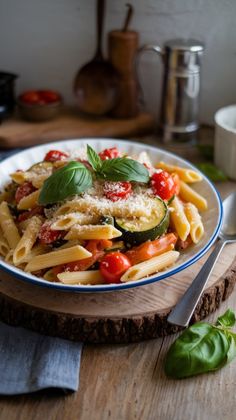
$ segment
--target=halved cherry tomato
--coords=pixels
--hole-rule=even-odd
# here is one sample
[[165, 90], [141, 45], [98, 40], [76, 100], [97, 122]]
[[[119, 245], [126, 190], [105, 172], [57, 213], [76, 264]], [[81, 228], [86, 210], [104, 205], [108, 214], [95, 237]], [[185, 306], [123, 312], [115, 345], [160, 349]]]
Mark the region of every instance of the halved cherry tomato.
[[106, 160], [115, 158], [119, 157], [119, 152], [117, 148], [118, 147], [112, 147], [114, 148], [104, 149], [101, 153], [100, 151], [99, 155], [102, 160]]
[[101, 274], [106, 282], [109, 283], [119, 283], [120, 281], [121, 276], [131, 267], [131, 263], [126, 255], [120, 252], [113, 252], [106, 254], [102, 259], [100, 263], [100, 267], [99, 267]]
[[132, 186], [130, 182], [126, 181], [113, 182], [107, 181], [104, 185], [104, 193], [106, 197], [107, 198], [114, 202], [119, 200], [128, 198], [132, 191]]
[[158, 239], [152, 241], [148, 241], [136, 247], [133, 247], [131, 250], [127, 251], [125, 255], [127, 256], [130, 261], [132, 265], [134, 265], [147, 260], [155, 256], [157, 256], [172, 249], [175, 244], [176, 244], [177, 238], [174, 233], [170, 233]]
[[154, 193], [164, 200], [169, 200], [173, 195], [177, 194], [178, 188], [178, 186], [176, 182], [176, 178], [174, 179], [172, 175], [165, 171], [160, 171], [162, 172], [157, 172], [152, 175], [151, 180], [151, 186]]
[[67, 153], [56, 150], [50, 150], [45, 156], [44, 161], [53, 162], [65, 160], [68, 156], [68, 154]]
[[25, 182], [17, 188], [15, 195], [15, 199], [17, 204], [19, 203], [21, 199], [27, 196], [36, 190], [36, 189], [32, 184], [31, 182]]
[[49, 225], [46, 221], [41, 227], [38, 236], [41, 244], [45, 245], [50, 244], [51, 244], [59, 239], [63, 238], [64, 237], [66, 232], [64, 231], [56, 230], [52, 230], [50, 224]]
[[103, 257], [104, 253], [104, 249], [108, 248], [112, 245], [112, 241], [106, 240], [90, 240], [85, 247], [86, 249], [92, 253], [92, 256], [84, 259], [75, 261], [65, 264], [60, 265], [53, 268], [53, 272], [56, 277], [60, 272], [67, 271], [84, 271], [91, 267], [94, 263]]
[[19, 215], [17, 219], [17, 220], [19, 223], [24, 221], [36, 215], [43, 215], [44, 213], [44, 207], [42, 206], [36, 206], [36, 207], [29, 211], [26, 211], [20, 214]]

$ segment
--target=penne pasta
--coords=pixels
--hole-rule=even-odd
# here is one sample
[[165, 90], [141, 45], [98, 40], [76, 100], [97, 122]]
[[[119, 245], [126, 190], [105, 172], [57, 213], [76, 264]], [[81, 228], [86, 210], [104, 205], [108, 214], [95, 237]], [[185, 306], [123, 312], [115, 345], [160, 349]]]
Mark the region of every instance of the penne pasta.
[[175, 251], [169, 251], [167, 252], [143, 262], [135, 265], [129, 268], [121, 278], [121, 282], [125, 282], [139, 280], [147, 276], [151, 275], [160, 271], [166, 268], [175, 263], [179, 256], [179, 252]]
[[9, 249], [10, 251], [9, 245], [4, 236], [3, 235], [2, 229], [0, 227], [0, 255], [6, 257], [7, 253], [8, 255]]
[[99, 270], [89, 270], [87, 271], [66, 272], [59, 273], [57, 276], [60, 281], [65, 284], [75, 284], [92, 285], [105, 283], [104, 282], [103, 278]]
[[57, 265], [63, 264], [78, 260], [87, 258], [92, 256], [92, 254], [84, 248], [79, 245], [73, 247], [61, 250], [53, 251], [46, 254], [40, 255], [33, 257], [24, 270], [31, 272], [40, 270], [46, 268], [53, 267]]
[[37, 190], [32, 193], [22, 198], [17, 206], [18, 209], [21, 210], [28, 210], [33, 208], [37, 206], [38, 204], [38, 200], [40, 192], [40, 190]]
[[178, 166], [168, 164], [160, 161], [156, 167], [164, 170], [170, 173], [172, 173], [174, 172], [178, 174], [181, 180], [185, 181], [183, 182], [191, 183], [198, 182], [202, 180], [202, 176], [198, 172], [187, 168], [183, 168]]
[[193, 204], [197, 207], [199, 211], [203, 211], [207, 210], [208, 207], [207, 200], [202, 196], [194, 190], [188, 185], [185, 182], [181, 181], [180, 182], [180, 197], [187, 202], [191, 202]]
[[46, 254], [46, 253], [50, 251], [50, 248], [48, 248], [40, 244], [36, 244], [36, 246], [35, 244], [29, 253], [28, 253], [22, 261], [22, 262], [26, 263], [30, 262], [32, 258], [38, 255]]
[[76, 224], [83, 225], [89, 225], [93, 223], [98, 223], [99, 219], [99, 217], [94, 215], [84, 214], [79, 212], [72, 213], [62, 216], [59, 216], [57, 220], [53, 222], [51, 226], [52, 230], [67, 230]]
[[176, 197], [171, 201], [172, 210], [170, 214], [171, 221], [174, 227], [174, 228], [181, 240], [185, 241], [187, 238], [190, 232], [190, 225], [187, 218], [185, 214], [183, 205], [180, 200]]
[[4, 236], [11, 249], [14, 249], [17, 245], [20, 239], [20, 236], [17, 228], [13, 218], [11, 214], [7, 203], [3, 201], [0, 205], [0, 225], [2, 229], [3, 233]]
[[13, 256], [13, 264], [18, 265], [24, 261], [27, 257], [32, 249], [33, 246], [37, 238], [38, 233], [40, 228], [42, 224], [42, 222], [39, 218], [35, 216], [30, 221], [23, 235], [17, 245], [14, 251]]
[[190, 225], [190, 235], [194, 244], [198, 243], [202, 237], [204, 233], [204, 229], [200, 214], [199, 213], [197, 208], [191, 203], [187, 203], [184, 207], [185, 213], [187, 218]]
[[5, 258], [5, 262], [7, 262], [9, 264], [14, 265], [13, 262], [13, 251], [14, 250], [10, 249]]
[[84, 226], [76, 225], [73, 226], [65, 237], [65, 239], [69, 240], [74, 239], [84, 240], [97, 239], [111, 239], [116, 238], [122, 236], [122, 233], [117, 229], [114, 226], [106, 224], [108, 225], [88, 225]]
[[28, 172], [21, 171], [17, 171], [11, 174], [10, 175], [11, 179], [18, 184], [20, 184], [20, 185], [29, 180], [29, 177]]

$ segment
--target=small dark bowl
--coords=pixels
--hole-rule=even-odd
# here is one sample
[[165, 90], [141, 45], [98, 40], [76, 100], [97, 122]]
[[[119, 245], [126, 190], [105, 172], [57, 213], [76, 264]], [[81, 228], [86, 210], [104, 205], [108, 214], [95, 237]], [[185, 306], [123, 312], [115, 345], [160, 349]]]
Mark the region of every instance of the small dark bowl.
[[58, 116], [62, 108], [63, 101], [61, 99], [55, 102], [46, 104], [28, 104], [22, 101], [18, 98], [17, 103], [18, 108], [20, 116], [24, 119], [29, 121], [38, 122], [48, 121], [53, 119], [57, 116]]

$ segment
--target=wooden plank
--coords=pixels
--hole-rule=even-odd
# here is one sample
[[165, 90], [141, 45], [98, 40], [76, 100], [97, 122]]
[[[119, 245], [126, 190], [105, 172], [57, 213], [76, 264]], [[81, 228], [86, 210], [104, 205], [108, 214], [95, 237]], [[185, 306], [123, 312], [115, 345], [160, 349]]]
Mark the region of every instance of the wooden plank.
[[52, 120], [39, 123], [23, 121], [17, 115], [13, 118], [6, 121], [0, 126], [0, 148], [11, 148], [31, 146], [48, 142], [69, 139], [87, 137], [114, 137], [118, 138], [136, 136], [153, 132], [154, 126], [154, 117], [147, 113], [140, 113], [137, 117], [128, 119], [117, 119], [105, 117], [99, 118], [93, 118], [79, 114], [75, 109], [65, 108], [63, 112], [56, 118]]

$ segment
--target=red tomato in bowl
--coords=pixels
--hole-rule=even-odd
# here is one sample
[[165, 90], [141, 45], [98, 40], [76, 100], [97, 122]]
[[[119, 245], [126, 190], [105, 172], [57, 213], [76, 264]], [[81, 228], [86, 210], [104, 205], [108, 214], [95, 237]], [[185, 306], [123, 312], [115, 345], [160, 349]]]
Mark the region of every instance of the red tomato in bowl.
[[40, 95], [41, 99], [43, 99], [46, 103], [50, 103], [57, 102], [62, 99], [61, 98], [61, 97], [57, 92], [49, 90], [42, 90], [38, 91], [38, 93]]
[[58, 93], [54, 91], [48, 90], [33, 90], [31, 91], [27, 91], [23, 93], [19, 96], [19, 100], [24, 103], [28, 105], [45, 105], [50, 104], [61, 101], [61, 95]]
[[100, 263], [100, 267], [99, 267], [101, 274], [106, 282], [109, 283], [120, 283], [120, 279], [123, 274], [131, 267], [131, 263], [126, 255], [120, 252], [113, 252], [109, 253], [103, 257]]
[[33, 104], [38, 104], [40, 100], [40, 97], [37, 91], [27, 91], [19, 96], [20, 101], [24, 102], [24, 103], [32, 105]]

